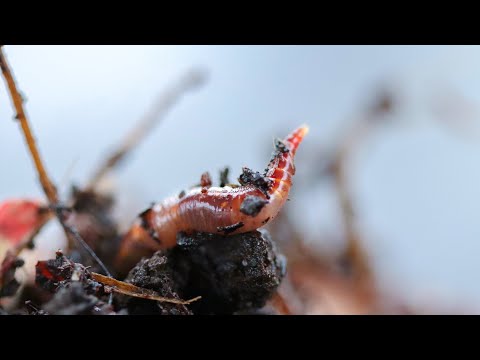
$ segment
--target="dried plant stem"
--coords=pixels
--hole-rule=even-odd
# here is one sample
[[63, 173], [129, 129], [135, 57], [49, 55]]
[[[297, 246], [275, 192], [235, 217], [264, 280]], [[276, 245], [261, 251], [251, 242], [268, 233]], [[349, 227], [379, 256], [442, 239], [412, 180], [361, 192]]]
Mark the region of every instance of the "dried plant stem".
[[113, 292], [115, 292], [139, 298], [171, 303], [178, 304], [187, 305], [195, 301], [199, 300], [202, 296], [199, 296], [189, 300], [182, 300], [178, 299], [166, 298], [161, 296], [157, 293], [155, 291], [138, 287], [134, 285], [95, 273], [91, 273], [93, 279], [111, 288]]
[[93, 190], [104, 176], [111, 170], [117, 166], [153, 129], [157, 125], [161, 122], [170, 109], [174, 106], [186, 92], [198, 87], [204, 83], [206, 78], [204, 72], [197, 70], [191, 70], [182, 77], [179, 81], [166, 91], [162, 92], [150, 109], [139, 121], [132, 130], [125, 138], [115, 149], [111, 154], [98, 168], [94, 173], [87, 186], [87, 190]]
[[38, 174], [41, 185], [50, 203], [55, 205], [58, 201], [58, 197], [56, 189], [52, 182], [50, 180], [45, 169], [39, 152], [37, 147], [23, 108], [23, 99], [18, 91], [12, 74], [2, 50], [4, 50], [0, 46], [0, 66], [4, 77], [8, 87], [10, 96], [15, 108], [17, 114], [15, 117], [20, 123], [25, 140]]
[[18, 90], [10, 68], [3, 53], [2, 47], [0, 47], [0, 66], [8, 87], [11, 98], [17, 113], [16, 118], [20, 123], [24, 137], [36, 168], [43, 190], [49, 202], [51, 208], [56, 209], [55, 213], [67, 237], [69, 240], [71, 236], [82, 245], [89, 254], [93, 256], [102, 269], [109, 276], [111, 276], [109, 271], [103, 263], [94, 253], [92, 249], [88, 246], [75, 229], [65, 224], [63, 215], [58, 204], [59, 200], [56, 188], [50, 179], [44, 166], [23, 107], [23, 100]]

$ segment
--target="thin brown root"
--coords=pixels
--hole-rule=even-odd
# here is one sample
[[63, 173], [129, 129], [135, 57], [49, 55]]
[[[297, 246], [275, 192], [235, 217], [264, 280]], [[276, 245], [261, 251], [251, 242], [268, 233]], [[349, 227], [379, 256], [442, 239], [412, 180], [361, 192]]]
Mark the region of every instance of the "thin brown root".
[[201, 296], [196, 297], [189, 300], [182, 300], [178, 299], [166, 298], [161, 296], [155, 291], [138, 287], [132, 284], [117, 280], [113, 278], [109, 277], [96, 273], [91, 273], [93, 279], [111, 288], [112, 291], [122, 294], [134, 297], [151, 300], [171, 303], [178, 304], [187, 305], [200, 299]]

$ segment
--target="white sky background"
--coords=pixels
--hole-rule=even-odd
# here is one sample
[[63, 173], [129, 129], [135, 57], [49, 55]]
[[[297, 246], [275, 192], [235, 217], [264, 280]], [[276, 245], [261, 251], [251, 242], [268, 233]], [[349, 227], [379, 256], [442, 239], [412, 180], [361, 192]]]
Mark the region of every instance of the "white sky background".
[[[127, 197], [121, 200], [127, 218], [131, 218], [150, 203], [198, 182], [201, 173], [208, 170], [214, 178], [221, 167], [228, 164], [236, 177], [243, 165], [262, 170], [268, 161], [273, 136], [283, 137], [288, 130], [307, 122], [312, 130], [298, 154], [298, 158], [311, 156], [312, 149], [327, 149], [382, 84], [393, 85], [402, 96], [402, 108], [394, 124], [383, 126], [371, 136], [352, 161], [352, 182], [361, 228], [384, 283], [415, 300], [437, 295], [450, 303], [474, 303], [480, 300], [480, 224], [477, 218], [480, 214], [480, 131], [480, 47], [393, 46], [86, 46], [7, 46], [5, 50], [21, 88], [28, 100], [26, 107], [48, 168], [64, 192], [72, 181], [79, 183], [86, 180], [100, 157], [129, 130], [163, 88], [192, 66], [200, 66], [209, 70], [209, 82], [205, 87], [186, 96], [117, 174], [118, 186]], [[0, 87], [0, 198], [41, 195], [6, 93], [3, 83]], [[299, 179], [288, 207], [298, 220], [306, 220], [310, 240], [337, 231], [337, 221], [331, 189], [323, 185], [301, 190], [301, 176], [309, 172], [298, 165]], [[448, 114], [443, 108], [434, 112], [434, 99], [442, 105], [448, 100], [458, 107], [447, 123], [439, 120], [438, 111], [445, 118]]]

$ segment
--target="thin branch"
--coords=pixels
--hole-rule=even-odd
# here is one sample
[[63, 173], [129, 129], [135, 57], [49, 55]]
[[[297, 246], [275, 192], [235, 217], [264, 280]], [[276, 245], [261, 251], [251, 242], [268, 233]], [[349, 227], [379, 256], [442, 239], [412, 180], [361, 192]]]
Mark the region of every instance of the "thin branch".
[[158, 98], [147, 113], [142, 117], [134, 128], [129, 132], [125, 138], [116, 148], [111, 154], [97, 169], [87, 185], [87, 190], [93, 190], [100, 181], [107, 173], [118, 165], [153, 129], [157, 125], [163, 120], [168, 112], [181, 98], [185, 94], [190, 90], [197, 88], [205, 83], [206, 79], [206, 75], [203, 71], [197, 70], [191, 70], [182, 77], [179, 81], [166, 91], [160, 94]]
[[16, 86], [12, 73], [0, 46], [0, 66], [8, 87], [10, 95], [15, 107], [17, 113], [16, 117], [19, 121], [28, 147], [36, 168], [43, 189], [49, 201], [49, 205], [55, 212], [56, 216], [68, 238], [72, 237], [81, 244], [84, 248], [97, 262], [105, 273], [109, 276], [112, 276], [103, 263], [95, 254], [91, 248], [84, 241], [76, 229], [65, 224], [61, 207], [58, 204], [58, 194], [56, 188], [50, 179], [44, 167], [23, 107], [23, 100]]
[[50, 203], [55, 205], [58, 201], [58, 197], [56, 189], [52, 182], [51, 182], [43, 165], [40, 154], [37, 147], [31, 130], [27, 120], [25, 112], [23, 108], [23, 100], [17, 89], [14, 79], [2, 50], [0, 46], [0, 67], [8, 87], [10, 96], [17, 113], [15, 117], [20, 123], [24, 137], [31, 155], [38, 174], [41, 185]]

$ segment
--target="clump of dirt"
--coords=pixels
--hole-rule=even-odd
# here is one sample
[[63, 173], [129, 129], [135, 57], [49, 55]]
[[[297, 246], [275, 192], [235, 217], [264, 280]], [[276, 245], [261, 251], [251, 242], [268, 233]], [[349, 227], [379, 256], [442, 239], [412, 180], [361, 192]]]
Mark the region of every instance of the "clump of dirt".
[[285, 274], [286, 260], [277, 250], [267, 231], [255, 231], [226, 237], [221, 235], [198, 233], [193, 235], [179, 234], [176, 247], [167, 252], [168, 265], [172, 270], [173, 277], [182, 298], [187, 298], [201, 295], [202, 299], [191, 304], [190, 307], [195, 314], [229, 314], [261, 308], [276, 290]]
[[67, 258], [62, 252], [58, 251], [55, 259], [44, 261], [39, 261], [36, 266], [36, 285], [50, 292], [55, 294], [49, 301], [42, 305], [42, 309], [46, 314], [59, 315], [83, 315], [88, 314], [92, 315], [96, 314], [100, 315], [115, 314], [112, 306], [105, 303], [100, 297], [107, 295], [108, 292], [103, 285], [92, 279], [91, 274], [86, 267]]
[[239, 183], [244, 186], [248, 185], [252, 185], [261, 191], [268, 199], [270, 196], [268, 192], [272, 184], [272, 180], [267, 177], [259, 172], [258, 171], [254, 171], [246, 167], [242, 167], [242, 173], [238, 179]]
[[[125, 281], [139, 287], [154, 290], [162, 296], [175, 299], [180, 299], [177, 292], [171, 269], [169, 265], [169, 259], [163, 255], [161, 251], [157, 251], [151, 258], [143, 258], [130, 272]], [[128, 298], [121, 296], [128, 310], [129, 314], [146, 314], [169, 315], [193, 315], [186, 305], [154, 301], [136, 298]]]

